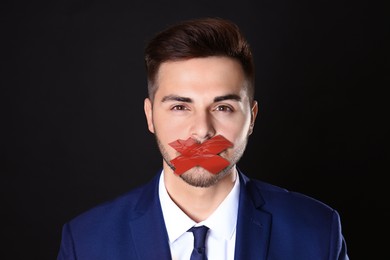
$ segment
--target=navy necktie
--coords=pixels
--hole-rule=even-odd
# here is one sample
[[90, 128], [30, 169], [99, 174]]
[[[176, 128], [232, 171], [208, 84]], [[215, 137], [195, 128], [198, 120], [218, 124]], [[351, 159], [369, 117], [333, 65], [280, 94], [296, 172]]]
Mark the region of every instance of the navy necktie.
[[207, 233], [209, 229], [209, 228], [205, 226], [200, 226], [198, 227], [192, 227], [192, 228], [188, 230], [193, 233], [194, 237], [194, 248], [192, 252], [190, 260], [207, 260], [205, 246], [205, 241]]

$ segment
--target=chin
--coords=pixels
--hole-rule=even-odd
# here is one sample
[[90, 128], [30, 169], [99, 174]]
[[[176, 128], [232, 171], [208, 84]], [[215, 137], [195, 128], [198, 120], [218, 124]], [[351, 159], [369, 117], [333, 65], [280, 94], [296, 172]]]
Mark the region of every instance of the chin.
[[183, 181], [192, 186], [197, 187], [205, 187], [203, 188], [209, 187], [215, 184], [216, 182], [217, 176], [200, 167], [195, 167], [180, 175], [180, 176]]
[[201, 187], [206, 188], [214, 185], [221, 179], [229, 173], [228, 169], [231, 169], [231, 167], [226, 168], [220, 172], [216, 174], [214, 174], [208, 171], [201, 167], [195, 167], [180, 175], [181, 179], [187, 183], [188, 184], [195, 187]]

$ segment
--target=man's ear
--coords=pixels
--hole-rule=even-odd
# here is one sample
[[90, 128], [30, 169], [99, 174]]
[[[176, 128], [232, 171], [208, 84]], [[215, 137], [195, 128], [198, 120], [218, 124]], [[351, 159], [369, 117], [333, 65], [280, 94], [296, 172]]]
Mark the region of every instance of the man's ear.
[[144, 103], [144, 110], [147, 122], [148, 128], [151, 133], [155, 133], [154, 131], [153, 116], [153, 112], [151, 100], [149, 98], [145, 98]]
[[258, 113], [258, 105], [257, 101], [254, 101], [251, 109], [251, 121], [249, 130], [248, 135], [251, 135], [253, 131], [255, 123], [256, 118]]

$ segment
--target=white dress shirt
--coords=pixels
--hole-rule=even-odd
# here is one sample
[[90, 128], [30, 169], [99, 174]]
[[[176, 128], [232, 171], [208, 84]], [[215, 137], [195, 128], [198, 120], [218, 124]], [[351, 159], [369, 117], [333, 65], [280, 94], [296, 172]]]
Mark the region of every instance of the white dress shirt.
[[232, 190], [215, 211], [204, 221], [197, 223], [187, 216], [173, 201], [170, 197], [165, 187], [164, 178], [164, 172], [161, 173], [159, 184], [159, 196], [165, 223], [167, 229], [171, 254], [173, 260], [189, 260], [193, 249], [194, 240], [192, 232], [186, 232], [193, 226], [198, 226], [205, 225], [210, 228], [206, 238], [206, 252], [208, 259], [217, 259], [234, 260], [237, 214], [238, 214], [239, 192], [240, 187], [238, 175]]

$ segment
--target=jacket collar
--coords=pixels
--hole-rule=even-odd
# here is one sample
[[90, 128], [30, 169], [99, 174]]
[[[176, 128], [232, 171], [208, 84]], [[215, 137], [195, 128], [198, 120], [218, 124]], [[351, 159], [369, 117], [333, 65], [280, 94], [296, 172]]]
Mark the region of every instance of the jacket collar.
[[[235, 259], [266, 259], [269, 241], [271, 222], [271, 215], [267, 212], [261, 210], [264, 201], [259, 191], [251, 180], [239, 171], [240, 185], [240, 193], [237, 226], [235, 253]], [[136, 209], [130, 222], [130, 229], [134, 244], [140, 258], [151, 260], [171, 259], [168, 236], [164, 221], [159, 199], [158, 192], [159, 174], [148, 184], [144, 189], [140, 190], [140, 197]]]
[[171, 259], [171, 256], [168, 237], [159, 200], [158, 191], [159, 173], [155, 178], [141, 190], [138, 203], [135, 210], [135, 213], [130, 221], [130, 228], [134, 246], [140, 259], [156, 260]]
[[263, 197], [250, 179], [240, 172], [239, 174], [240, 178], [240, 196], [238, 217], [237, 224], [236, 244], [235, 249], [235, 259], [257, 259], [262, 260], [267, 258], [271, 224], [271, 217], [270, 213], [261, 210], [261, 207], [264, 203]]

